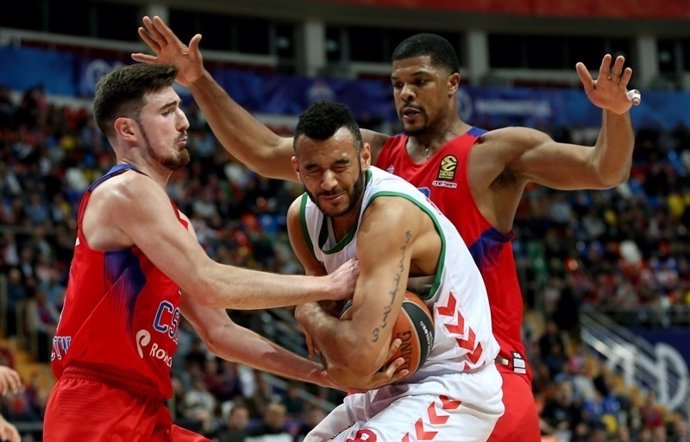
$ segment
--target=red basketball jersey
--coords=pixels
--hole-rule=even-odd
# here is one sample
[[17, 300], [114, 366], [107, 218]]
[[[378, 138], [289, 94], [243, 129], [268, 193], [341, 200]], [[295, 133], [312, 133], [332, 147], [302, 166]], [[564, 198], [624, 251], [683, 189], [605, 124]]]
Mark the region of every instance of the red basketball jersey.
[[[130, 165], [117, 165], [88, 188], [82, 199], [78, 214], [77, 236], [64, 305], [53, 343], [51, 354], [51, 368], [57, 380], [68, 366], [91, 368], [112, 375], [140, 381], [152, 386], [166, 399], [172, 395], [170, 373], [172, 359], [177, 347], [180, 314], [179, 305], [181, 297], [179, 287], [165, 275], [136, 247], [119, 250], [100, 251], [90, 248], [82, 232], [82, 219], [93, 190], [104, 181], [122, 173], [141, 173]], [[171, 206], [183, 226], [187, 227], [171, 199]]]
[[521, 327], [523, 312], [522, 296], [517, 276], [511, 241], [514, 234], [505, 235], [496, 230], [481, 214], [470, 191], [467, 175], [467, 167], [469, 154], [476, 141], [486, 130], [472, 127], [468, 132], [445, 144], [427, 161], [422, 164], [415, 164], [408, 154], [406, 147], [409, 136], [402, 134], [390, 137], [383, 147], [376, 161], [376, 166], [405, 179], [421, 190], [454, 224], [463, 238], [481, 272], [487, 289], [491, 311], [493, 332], [500, 346], [499, 356], [511, 360], [524, 358], [525, 351], [521, 336]]

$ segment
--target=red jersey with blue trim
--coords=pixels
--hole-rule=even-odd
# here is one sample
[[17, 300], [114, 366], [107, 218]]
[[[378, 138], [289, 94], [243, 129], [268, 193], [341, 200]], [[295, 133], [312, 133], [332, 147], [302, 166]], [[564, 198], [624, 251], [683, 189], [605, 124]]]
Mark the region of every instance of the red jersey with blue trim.
[[487, 131], [475, 127], [447, 143], [423, 164], [416, 164], [409, 155], [406, 148], [409, 136], [401, 134], [389, 138], [378, 155], [376, 166], [403, 178], [421, 190], [455, 225], [469, 249], [483, 277], [487, 290], [491, 312], [493, 332], [500, 346], [499, 356], [509, 360], [524, 359], [525, 351], [521, 336], [521, 328], [523, 313], [523, 302], [512, 247], [513, 234], [505, 235], [495, 229], [480, 212], [471, 193], [468, 181], [467, 166], [470, 152], [478, 138]]
[[[90, 248], [82, 230], [83, 215], [94, 189], [104, 181], [122, 173], [142, 173], [130, 165], [119, 164], [89, 187], [82, 199], [78, 214], [77, 237], [63, 309], [53, 342], [51, 354], [51, 368], [56, 379], [70, 366], [87, 368], [149, 384], [164, 397], [169, 398], [172, 394], [170, 372], [173, 356], [177, 348], [181, 296], [179, 286], [164, 274], [136, 247], [118, 250], [101, 251]], [[171, 207], [185, 229], [187, 225], [171, 199]]]

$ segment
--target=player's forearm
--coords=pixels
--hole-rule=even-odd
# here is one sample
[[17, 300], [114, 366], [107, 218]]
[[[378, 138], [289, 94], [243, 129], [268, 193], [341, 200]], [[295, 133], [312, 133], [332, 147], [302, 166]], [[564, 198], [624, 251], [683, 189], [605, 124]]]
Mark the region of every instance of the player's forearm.
[[629, 112], [620, 115], [610, 111], [604, 110], [602, 118], [602, 127], [595, 148], [595, 164], [604, 187], [613, 187], [623, 183], [628, 179], [630, 172], [635, 138]]
[[326, 313], [320, 305], [313, 303], [298, 307], [296, 314], [297, 319], [304, 328], [306, 333], [311, 337], [322, 356], [326, 361], [329, 374], [337, 384], [352, 386], [354, 381], [358, 377], [368, 377], [382, 365], [377, 363], [381, 352], [378, 345], [374, 346], [352, 326], [352, 321], [343, 321]]
[[212, 352], [222, 358], [242, 363], [256, 369], [280, 376], [329, 387], [335, 386], [328, 379], [322, 376], [323, 367], [315, 362], [290, 352], [252, 331], [242, 327], [236, 326], [229, 330], [214, 331], [207, 338], [207, 345]]
[[324, 299], [336, 299], [334, 294], [340, 291], [343, 287], [336, 287], [329, 277], [320, 277], [297, 275], [283, 275], [257, 271], [242, 268], [227, 266], [211, 262], [208, 266], [212, 268], [199, 273], [199, 278], [189, 287], [183, 287], [184, 291], [189, 293], [205, 306], [236, 309], [240, 310], [284, 307]]
[[[228, 153], [261, 175], [290, 180], [296, 180], [290, 165], [290, 157], [293, 152], [286, 152], [283, 158], [278, 158], [279, 148], [284, 140], [263, 124], [231, 98], [228, 94], [211, 76], [207, 70], [203, 75], [193, 83], [189, 85], [189, 89], [203, 113], [213, 132]], [[276, 172], [275, 167], [276, 160], [280, 165], [281, 159], [285, 165]]]

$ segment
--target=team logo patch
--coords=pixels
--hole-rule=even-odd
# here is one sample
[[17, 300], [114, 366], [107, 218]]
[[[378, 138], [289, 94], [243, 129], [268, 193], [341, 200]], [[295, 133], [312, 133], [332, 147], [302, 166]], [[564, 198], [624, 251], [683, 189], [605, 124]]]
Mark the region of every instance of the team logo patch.
[[452, 180], [454, 179], [457, 168], [458, 161], [456, 157], [452, 155], [446, 155], [441, 161], [437, 177], [440, 180]]

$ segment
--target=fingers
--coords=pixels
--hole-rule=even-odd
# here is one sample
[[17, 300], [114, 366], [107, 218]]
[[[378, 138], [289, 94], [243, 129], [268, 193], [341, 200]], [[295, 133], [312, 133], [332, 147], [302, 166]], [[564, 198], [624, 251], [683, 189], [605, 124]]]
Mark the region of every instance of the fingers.
[[19, 373], [7, 367], [1, 367], [2, 369], [0, 372], [0, 395], [3, 395], [11, 393], [14, 394], [20, 392], [22, 384], [21, 378]]
[[399, 357], [387, 366], [384, 372], [382, 373], [386, 382], [387, 383], [391, 383], [401, 379], [405, 377], [409, 373], [409, 369], [401, 369], [405, 362], [404, 358]]
[[17, 429], [13, 425], [9, 424], [7, 424], [4, 428], [4, 432], [2, 435], [2, 439], [3, 441], [14, 442], [21, 442], [21, 437]]
[[159, 16], [153, 16], [153, 27], [157, 33], [163, 39], [165, 43], [173, 43], [181, 47], [183, 44], [175, 34], [163, 21]]
[[386, 360], [390, 360], [393, 356], [399, 349], [403, 341], [399, 338], [395, 338], [392, 342], [390, 347], [389, 348]]
[[586, 91], [591, 90], [594, 86], [594, 81], [589, 71], [586, 67], [581, 61], [576, 64], [576, 70], [579, 78], [582, 84]]
[[612, 68], [609, 75], [609, 79], [618, 83], [622, 83], [622, 76], [624, 71], [625, 57], [619, 54], [616, 58]]
[[625, 57], [622, 55], [617, 56], [612, 66], [611, 63], [611, 56], [607, 53], [602, 60], [602, 66], [600, 69], [599, 78], [600, 80], [605, 78], [619, 85], [626, 86], [632, 75], [632, 69], [629, 67], [624, 69], [625, 61]]
[[152, 19], [145, 15], [142, 20], [143, 26], [138, 28], [138, 33], [141, 39], [153, 50], [157, 53], [159, 53], [163, 47], [170, 43], [182, 44], [169, 27], [164, 23], [160, 17], [156, 16]]
[[136, 61], [146, 63], [152, 64], [156, 62], [156, 57], [148, 54], [140, 53], [131, 53], [131, 58]]
[[611, 56], [610, 54], [606, 54], [602, 59], [602, 60], [599, 71], [598, 77], [599, 79], [606, 78], [610, 78], [611, 70]]
[[318, 354], [318, 350], [314, 342], [314, 341], [309, 334], [305, 333], [305, 340], [307, 347], [308, 353], [310, 357], [314, 357]]
[[160, 52], [161, 47], [155, 39], [151, 37], [150, 33], [144, 27], [138, 27], [138, 34], [143, 41], [147, 45], [156, 53]]
[[633, 70], [629, 67], [627, 67], [623, 72], [620, 78], [620, 84], [624, 86], [627, 86], [632, 76]]
[[202, 38], [202, 34], [195, 34], [190, 41], [189, 45], [190, 51], [194, 51], [195, 52], [199, 51], [199, 44]]

